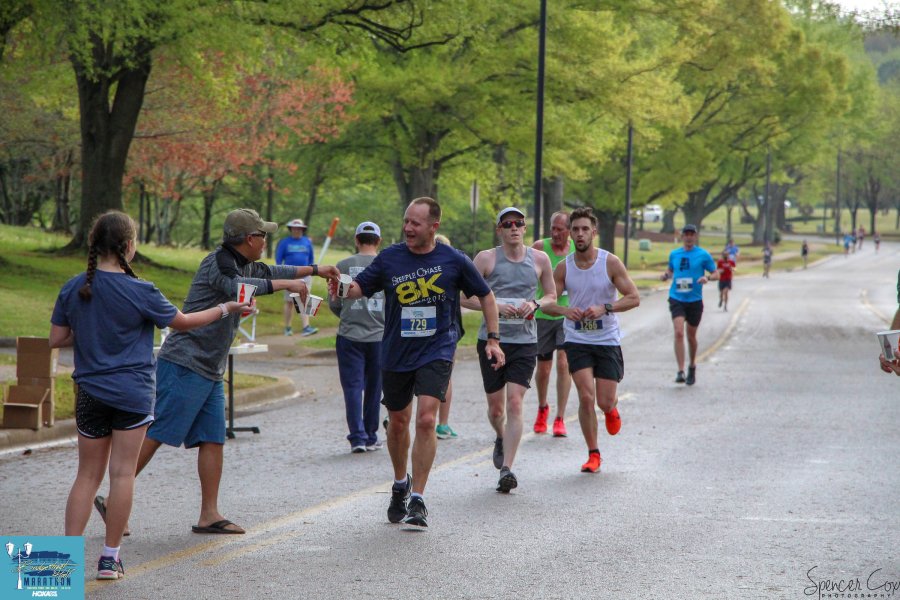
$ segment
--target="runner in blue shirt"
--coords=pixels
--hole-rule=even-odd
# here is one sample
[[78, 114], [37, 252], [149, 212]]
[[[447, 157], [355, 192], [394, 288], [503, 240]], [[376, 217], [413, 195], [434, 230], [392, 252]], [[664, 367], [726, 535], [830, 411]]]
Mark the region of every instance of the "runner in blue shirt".
[[[479, 297], [487, 328], [487, 358], [493, 360], [495, 369], [504, 366], [505, 356], [499, 345], [499, 321], [495, 298], [489, 287], [470, 259], [454, 248], [434, 241], [440, 224], [441, 208], [435, 200], [423, 197], [413, 200], [407, 208], [404, 217], [405, 243], [395, 244], [384, 250], [351, 284], [348, 298], [353, 299], [385, 291], [385, 325], [382, 346], [384, 404], [389, 412], [387, 443], [394, 471], [394, 483], [387, 517], [391, 523], [403, 522], [405, 528], [418, 529], [427, 527], [427, 515], [423, 495], [436, 450], [436, 420], [439, 404], [444, 401], [451, 374], [458, 335], [456, 320], [460, 293]], [[412, 478], [407, 473], [410, 441], [409, 424], [412, 417], [412, 395], [418, 396], [415, 420], [416, 435], [412, 450]]]
[[[310, 238], [306, 236], [307, 227], [301, 219], [294, 219], [286, 225], [292, 236], [280, 240], [276, 248], [275, 259], [277, 265], [306, 266], [314, 264], [314, 249]], [[293, 302], [287, 289], [284, 293], [284, 305], [283, 309], [284, 323], [284, 335], [289, 336], [293, 335], [291, 324], [294, 312]], [[301, 336], [308, 336], [317, 333], [318, 329], [310, 325], [308, 315], [302, 311], [301, 320], [303, 328], [301, 332]], [[303, 279], [311, 290], [312, 280], [311, 276]]]
[[[717, 265], [708, 252], [697, 245], [698, 230], [695, 225], [687, 224], [682, 229], [683, 248], [675, 249], [670, 253], [667, 271], [660, 277], [664, 281], [672, 279], [669, 295], [669, 305], [674, 327], [674, 346], [678, 370], [675, 382], [694, 385], [696, 379], [697, 332], [702, 316], [703, 309], [702, 294], [702, 286], [709, 281], [718, 279]], [[684, 372], [685, 355], [684, 346], [686, 322], [687, 338], [690, 362], [686, 377]]]

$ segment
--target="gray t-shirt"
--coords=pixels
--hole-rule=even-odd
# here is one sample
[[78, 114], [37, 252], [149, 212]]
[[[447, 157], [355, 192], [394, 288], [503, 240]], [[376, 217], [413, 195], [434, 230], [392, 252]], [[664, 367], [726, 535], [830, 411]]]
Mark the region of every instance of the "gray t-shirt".
[[[383, 336], [384, 326], [384, 291], [379, 291], [369, 298], [364, 297], [354, 300], [349, 300], [333, 297], [329, 297], [329, 307], [334, 314], [340, 318], [338, 335], [355, 342], [380, 342]], [[376, 257], [356, 254], [337, 263], [337, 267], [342, 274], [348, 274], [355, 279]]]
[[[533, 249], [527, 246], [524, 259], [520, 262], [509, 261], [501, 245], [495, 248], [495, 263], [493, 271], [485, 278], [494, 294], [498, 304], [511, 304], [518, 306], [535, 298], [539, 281], [535, 270]], [[532, 344], [537, 342], [536, 324], [532, 315], [527, 318], [512, 318], [500, 317], [499, 322], [501, 343]], [[478, 340], [487, 340], [487, 333], [484, 317], [478, 333]]]
[[[296, 266], [273, 266], [260, 262], [250, 262], [230, 246], [221, 246], [204, 258], [194, 277], [182, 309], [183, 313], [196, 312], [236, 299], [238, 284], [245, 283], [257, 286], [255, 296], [272, 294], [271, 279], [295, 279]], [[222, 380], [227, 364], [227, 356], [239, 324], [240, 314], [236, 313], [226, 318], [218, 320], [208, 325], [188, 331], [176, 331], [167, 337], [159, 353], [159, 358], [177, 364], [213, 381]]]

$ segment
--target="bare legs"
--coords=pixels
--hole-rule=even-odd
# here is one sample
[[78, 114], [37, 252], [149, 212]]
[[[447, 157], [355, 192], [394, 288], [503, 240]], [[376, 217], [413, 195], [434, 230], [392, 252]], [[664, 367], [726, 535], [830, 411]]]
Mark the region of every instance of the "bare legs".
[[487, 395], [488, 411], [488, 418], [498, 437], [503, 439], [503, 445], [504, 459], [503, 466], [511, 468], [523, 433], [523, 420], [522, 407], [524, 394], [527, 388], [521, 385], [513, 383], [509, 383], [503, 388]]
[[[439, 399], [431, 396], [420, 395], [417, 402], [415, 439], [412, 445], [412, 492], [423, 494], [436, 455], [436, 424]], [[401, 411], [389, 411], [389, 418], [387, 436], [387, 444], [394, 472], [394, 479], [399, 481], [406, 478], [410, 444], [409, 423], [412, 417], [412, 403]]]

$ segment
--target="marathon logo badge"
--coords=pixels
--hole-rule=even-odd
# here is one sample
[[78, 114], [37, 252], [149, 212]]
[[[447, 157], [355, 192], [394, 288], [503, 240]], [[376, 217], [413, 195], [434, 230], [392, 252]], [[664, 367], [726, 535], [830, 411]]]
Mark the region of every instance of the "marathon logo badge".
[[5, 567], [0, 569], [0, 597], [13, 600], [39, 597], [83, 600], [85, 596], [84, 541], [83, 536], [6, 536], [4, 540], [4, 548], [6, 552]]

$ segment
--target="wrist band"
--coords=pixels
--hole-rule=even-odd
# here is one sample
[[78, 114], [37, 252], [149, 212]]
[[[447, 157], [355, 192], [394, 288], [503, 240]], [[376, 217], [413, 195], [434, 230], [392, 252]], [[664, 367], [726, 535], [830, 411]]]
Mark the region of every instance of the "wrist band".
[[318, 274], [318, 266], [317, 264], [313, 264], [311, 265], [312, 269], [312, 276], [317, 276]]
[[224, 319], [228, 317], [229, 313], [224, 303], [222, 303], [218, 305], [218, 307], [222, 312], [220, 319]]

